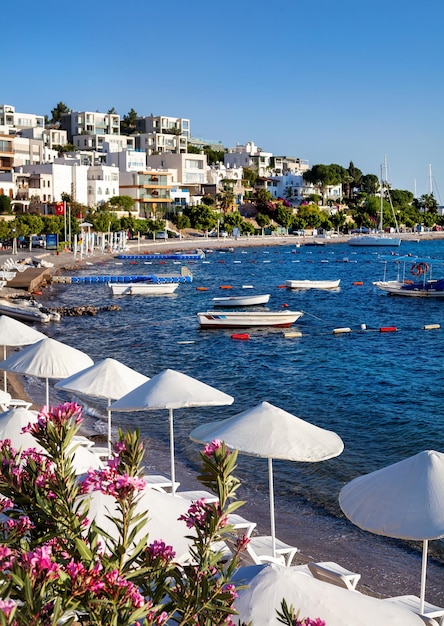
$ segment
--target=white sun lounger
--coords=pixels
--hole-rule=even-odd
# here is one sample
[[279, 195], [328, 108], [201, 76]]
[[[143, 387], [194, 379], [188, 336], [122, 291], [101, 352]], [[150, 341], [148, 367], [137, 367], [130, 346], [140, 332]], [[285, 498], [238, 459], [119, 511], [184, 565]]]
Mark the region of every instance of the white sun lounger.
[[[158, 491], [166, 493], [171, 492], [172, 488], [172, 481], [169, 477], [159, 474], [146, 474], [141, 477], [147, 482], [147, 486]], [[177, 490], [181, 483], [176, 481], [175, 484], [175, 490]]]
[[267, 562], [279, 562], [290, 568], [294, 556], [299, 550], [298, 548], [290, 545], [276, 538], [275, 541], [275, 556], [273, 555], [272, 542], [272, 536], [256, 536], [250, 538], [250, 541], [246, 548], [246, 550], [256, 564]]
[[191, 501], [192, 502], [202, 499], [206, 499], [206, 502], [211, 503], [218, 502], [218, 497], [213, 493], [208, 491], [202, 490], [192, 490], [188, 491], [178, 491], [175, 495]]
[[316, 579], [336, 585], [354, 591], [362, 575], [351, 571], [334, 562], [310, 562], [308, 565], [309, 570]]
[[422, 614], [420, 611], [420, 598], [413, 595], [397, 596], [383, 599], [408, 609], [419, 616], [427, 626], [443, 626], [444, 622], [444, 608], [439, 607], [428, 602], [424, 602], [424, 610]]

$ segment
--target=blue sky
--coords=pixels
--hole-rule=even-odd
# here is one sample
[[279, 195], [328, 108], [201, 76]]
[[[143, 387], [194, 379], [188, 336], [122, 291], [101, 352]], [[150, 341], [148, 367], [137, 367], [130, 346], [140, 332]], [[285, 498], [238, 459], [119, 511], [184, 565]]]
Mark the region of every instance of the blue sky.
[[2, 103], [13, 105], [17, 111], [48, 115], [60, 100], [73, 110], [106, 111], [113, 106], [122, 117], [133, 107], [139, 115], [166, 115], [190, 118], [192, 135], [222, 142], [226, 147], [253, 141], [265, 151], [307, 159], [311, 165], [337, 163], [347, 168], [351, 161], [365, 173], [379, 174], [386, 155], [390, 182], [394, 188], [407, 189], [419, 195], [430, 192], [430, 164], [434, 195], [444, 205], [444, 87], [442, 28], [444, 13], [443, 0], [354, 2], [350, 0], [276, 0], [272, 2], [244, 0], [217, 2], [198, 0], [158, 2], [143, 0], [96, 0], [69, 2], [23, 0], [19, 3], [7, 2], [2, 8], [3, 55], [1, 71]]

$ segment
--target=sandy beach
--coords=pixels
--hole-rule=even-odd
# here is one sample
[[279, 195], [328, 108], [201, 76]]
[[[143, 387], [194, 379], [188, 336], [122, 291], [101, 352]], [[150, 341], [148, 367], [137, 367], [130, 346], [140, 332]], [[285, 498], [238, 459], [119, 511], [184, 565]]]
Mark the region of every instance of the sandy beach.
[[[294, 564], [304, 564], [313, 559], [336, 561], [352, 569], [359, 560], [359, 552], [368, 535], [352, 531], [344, 536], [343, 529], [335, 526], [334, 521], [329, 529], [329, 538], [325, 541], [325, 528], [321, 522], [316, 528], [316, 521], [310, 518], [310, 533], [306, 533], [307, 512], [302, 510], [300, 516], [291, 522], [298, 527], [303, 541], [296, 543], [302, 550], [294, 559]], [[274, 236], [261, 237], [221, 238], [202, 237], [157, 241], [148, 240], [130, 241], [125, 254], [161, 253], [202, 249], [225, 249], [258, 246], [294, 245], [313, 242], [314, 237]], [[97, 251], [79, 260], [70, 252], [64, 252], [58, 255], [41, 250], [36, 251], [20, 250], [15, 259], [42, 258], [53, 263], [50, 274], [62, 274], [64, 270], [75, 271], [92, 264], [97, 266], [116, 255]], [[392, 578], [398, 582], [402, 579], [403, 564], [390, 557], [391, 550], [390, 546], [382, 546], [381, 550], [387, 554], [387, 572], [382, 580], [369, 562], [366, 571], [354, 569], [363, 573], [363, 583], [358, 587], [362, 592], [377, 596], [389, 595], [393, 590], [387, 589], [387, 579]], [[252, 498], [242, 510], [242, 515], [257, 522], [260, 532], [262, 527], [266, 528], [268, 512], [260, 509]], [[168, 472], [168, 455], [166, 450], [158, 449], [154, 453], [150, 452], [147, 467], [150, 471]], [[27, 394], [23, 377], [8, 374], [8, 391], [15, 397], [25, 399]], [[177, 471], [183, 488], [196, 488], [200, 486], [193, 472], [188, 468], [178, 463]], [[429, 239], [443, 239], [443, 233], [402, 234], [401, 238], [406, 240]], [[323, 239], [325, 245], [348, 242], [348, 236]], [[12, 297], [18, 293], [5, 287], [2, 291], [3, 296]], [[12, 257], [10, 251], [2, 251], [0, 255], [0, 265], [3, 258]], [[280, 533], [280, 539], [291, 542], [292, 538]], [[32, 408], [39, 410], [39, 406], [34, 404]], [[285, 520], [290, 526], [291, 520]], [[431, 577], [429, 583], [434, 584]]]

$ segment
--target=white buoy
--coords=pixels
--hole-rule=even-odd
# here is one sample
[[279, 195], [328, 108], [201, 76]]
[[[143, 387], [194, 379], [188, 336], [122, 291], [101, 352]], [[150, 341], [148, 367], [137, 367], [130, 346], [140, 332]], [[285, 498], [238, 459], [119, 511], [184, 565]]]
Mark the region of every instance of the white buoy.
[[427, 324], [429, 325], [424, 325], [423, 329], [425, 330], [429, 330], [440, 329], [440, 324]]
[[367, 328], [366, 324], [361, 324], [360, 327], [362, 331], [363, 329], [363, 331], [367, 329]]
[[352, 333], [351, 328], [347, 327], [342, 327], [344, 328], [339, 328], [333, 329], [333, 334], [339, 334]]
[[285, 338], [298, 338], [302, 337], [302, 332], [298, 331], [293, 331], [289, 332], [285, 332], [283, 333]]

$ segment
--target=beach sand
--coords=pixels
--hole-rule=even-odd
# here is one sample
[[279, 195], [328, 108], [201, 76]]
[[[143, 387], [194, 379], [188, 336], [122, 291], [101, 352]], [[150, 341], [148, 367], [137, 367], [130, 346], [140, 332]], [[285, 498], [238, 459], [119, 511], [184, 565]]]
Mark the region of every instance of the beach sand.
[[[276, 521], [278, 538], [300, 548], [300, 552], [295, 557], [293, 564], [305, 564], [311, 560], [322, 561], [335, 561], [352, 570], [360, 572], [362, 576], [358, 589], [365, 593], [379, 597], [409, 593], [418, 593], [419, 589], [410, 589], [405, 586], [404, 577], [408, 569], [411, 578], [412, 563], [416, 574], [419, 588], [420, 557], [418, 553], [408, 553], [400, 558], [397, 542], [389, 543], [381, 541], [378, 537], [363, 532], [351, 525], [345, 526], [342, 520], [336, 520], [324, 515], [314, 513], [309, 505], [303, 506], [296, 514], [282, 503]], [[156, 242], [145, 240], [129, 242], [129, 248], [124, 254], [161, 253], [211, 248], [218, 249], [253, 246], [295, 245], [314, 238], [269, 236], [232, 239], [209, 238], [179, 239]], [[53, 275], [67, 270], [71, 272], [91, 264], [98, 265], [112, 258], [115, 254], [96, 252], [81, 259], [75, 259], [71, 252], [65, 252], [58, 255], [44, 251], [31, 254], [27, 251], [20, 251], [17, 257], [23, 259], [40, 257], [55, 264], [50, 270]], [[256, 521], [259, 532], [266, 535], [269, 524], [268, 506], [246, 485], [244, 493], [240, 492], [239, 497], [248, 501], [240, 512], [243, 517]], [[165, 446], [156, 441], [153, 446], [147, 441], [148, 456], [145, 464], [147, 471], [169, 473], [168, 460], [169, 454]], [[444, 599], [442, 565], [438, 563], [434, 570], [429, 568], [427, 590], [429, 600], [443, 605]], [[181, 482], [181, 489], [195, 489], [201, 487], [194, 471], [177, 461], [177, 475]], [[8, 373], [8, 390], [13, 397], [27, 399], [25, 377]], [[347, 241], [349, 237], [337, 237], [324, 240], [327, 245]], [[443, 233], [428, 233], [420, 236], [428, 239], [443, 238]], [[12, 296], [16, 293], [6, 287], [2, 291], [3, 296]], [[418, 234], [402, 234], [403, 239], [418, 239]], [[97, 434], [91, 438], [104, 441], [104, 437]], [[0, 265], [3, 256], [8, 257], [8, 252], [0, 252]], [[40, 406], [33, 404], [32, 408], [38, 410]], [[89, 436], [93, 434], [86, 429], [85, 434]], [[381, 573], [381, 563], [385, 564]]]

